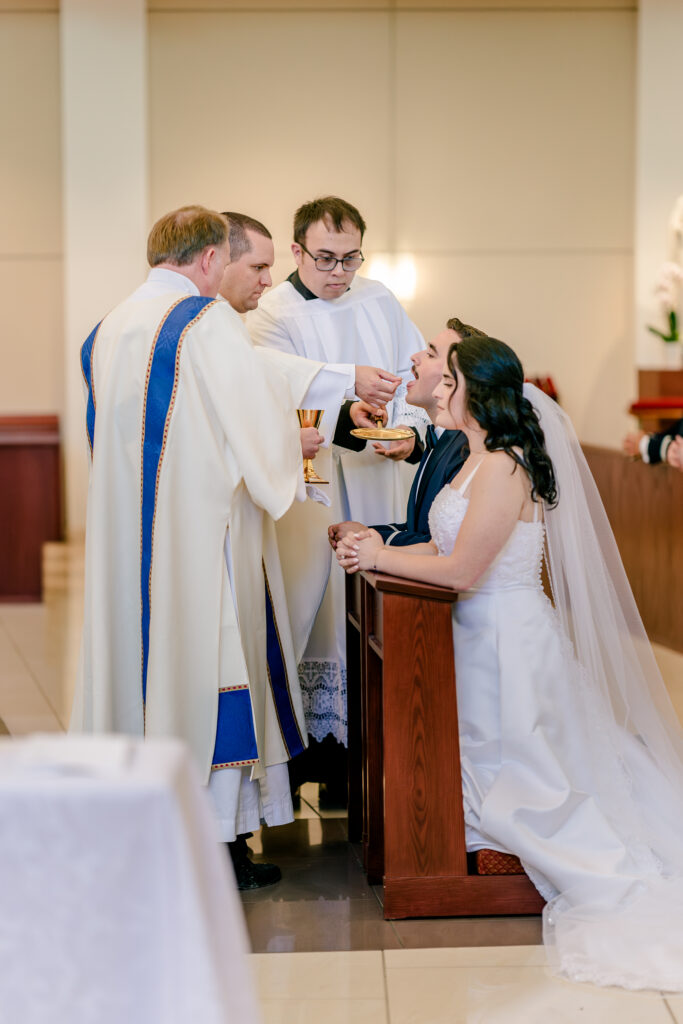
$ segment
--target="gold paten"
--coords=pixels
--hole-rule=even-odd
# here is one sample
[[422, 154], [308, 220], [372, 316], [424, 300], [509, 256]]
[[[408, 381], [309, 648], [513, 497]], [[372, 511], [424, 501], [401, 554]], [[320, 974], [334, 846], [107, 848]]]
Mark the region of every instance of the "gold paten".
[[378, 427], [374, 428], [355, 428], [349, 432], [360, 439], [369, 440], [389, 441], [396, 440], [403, 440], [408, 439], [414, 436], [413, 430], [406, 428], [387, 428]]

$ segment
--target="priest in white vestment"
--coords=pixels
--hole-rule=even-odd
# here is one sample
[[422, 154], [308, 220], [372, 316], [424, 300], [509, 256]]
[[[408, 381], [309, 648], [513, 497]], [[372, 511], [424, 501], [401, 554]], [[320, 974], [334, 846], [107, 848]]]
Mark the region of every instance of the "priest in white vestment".
[[[389, 409], [389, 425], [410, 424], [422, 431], [428, 423], [426, 414], [405, 404], [405, 382], [412, 377], [410, 355], [424, 346], [423, 338], [392, 293], [382, 283], [354, 276], [363, 261], [361, 246], [365, 223], [355, 207], [332, 196], [302, 206], [295, 215], [293, 254], [298, 268], [287, 280], [265, 295], [246, 321], [255, 344], [331, 363], [343, 360], [384, 366], [403, 381]], [[344, 579], [335, 566], [331, 573], [318, 555], [309, 558], [301, 540], [324, 533], [321, 545], [326, 542], [326, 526], [347, 518], [363, 522], [388, 522], [402, 519], [415, 467], [380, 457], [369, 443], [364, 451], [349, 451], [335, 445], [329, 453], [321, 452], [316, 461], [316, 471], [330, 482], [331, 509], [327, 513], [312, 505], [293, 507], [276, 527], [290, 607], [296, 607], [299, 621], [293, 630], [309, 734], [318, 741], [329, 734], [347, 744], [345, 652]], [[320, 429], [328, 438], [333, 433], [325, 415]]]
[[331, 367], [256, 350], [236, 313], [225, 302], [214, 300], [228, 261], [227, 223], [221, 215], [192, 206], [162, 218], [151, 231], [147, 254], [153, 267], [146, 283], [102, 321], [84, 343], [81, 359], [87, 394], [87, 435], [92, 453], [86, 535], [86, 605], [82, 659], [72, 719], [72, 729], [178, 736], [187, 741], [217, 805], [221, 837], [229, 844], [264, 821], [275, 826], [293, 819], [285, 762], [306, 745], [305, 725], [273, 525], [297, 497], [305, 497], [296, 409], [306, 397], [338, 406], [354, 384], [354, 366]]

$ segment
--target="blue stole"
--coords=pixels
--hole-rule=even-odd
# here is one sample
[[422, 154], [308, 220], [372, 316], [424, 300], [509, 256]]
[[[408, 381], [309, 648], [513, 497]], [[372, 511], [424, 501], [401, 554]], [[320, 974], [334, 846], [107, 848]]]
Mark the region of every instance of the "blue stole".
[[93, 352], [96, 339], [102, 320], [92, 331], [81, 348], [81, 368], [88, 392], [86, 411], [86, 432], [92, 459], [94, 448], [94, 435], [96, 406], [93, 375]]
[[178, 301], [167, 311], [156, 333], [148, 365], [142, 416], [143, 429], [142, 442], [141, 575], [142, 665], [142, 691], [143, 707], [146, 700], [147, 673], [148, 669], [153, 533], [158, 485], [169, 426], [175, 402], [182, 345], [186, 331], [214, 300], [196, 295]]
[[[216, 299], [191, 296], [179, 300], [167, 311], [156, 333], [149, 359], [142, 415], [143, 430], [142, 445], [141, 573], [140, 577], [142, 644], [142, 700], [144, 709], [146, 697], [151, 609], [151, 582], [154, 524], [158, 484], [177, 387], [182, 344], [187, 331]], [[212, 762], [212, 768], [255, 764], [258, 758], [249, 685], [245, 684], [219, 689], [216, 740]], [[267, 637], [267, 660], [268, 676], [283, 741], [290, 757], [303, 751], [304, 745], [291, 701], [288, 677], [264, 566]], [[101, 321], [89, 335], [81, 349], [81, 366], [88, 392], [86, 412], [86, 431], [92, 457], [94, 448], [96, 406], [93, 369], [93, 352]]]
[[263, 564], [265, 587], [267, 631], [267, 668], [269, 681], [283, 741], [290, 759], [306, 749], [292, 705], [288, 675], [283, 654], [266, 571]]
[[[254, 764], [258, 759], [257, 745], [253, 727], [251, 703], [248, 685], [220, 688], [216, 740], [212, 762], [212, 770], [228, 767], [239, 767]], [[291, 701], [289, 680], [281, 644], [266, 572], [263, 565], [265, 588], [265, 605], [267, 632], [267, 673], [282, 739], [289, 758], [301, 753], [305, 747]]]

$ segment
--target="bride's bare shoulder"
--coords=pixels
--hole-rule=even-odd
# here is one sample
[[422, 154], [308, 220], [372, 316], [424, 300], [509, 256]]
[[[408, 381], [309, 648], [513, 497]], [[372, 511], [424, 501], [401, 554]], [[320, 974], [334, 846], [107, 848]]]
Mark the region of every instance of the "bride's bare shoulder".
[[[514, 472], [516, 468], [521, 468], [519, 463], [513, 455], [501, 449], [497, 449], [489, 452], [484, 461], [483, 469], [488, 469], [488, 473], [507, 473]], [[521, 459], [522, 455], [521, 449], [514, 449], [516, 455]]]
[[[524, 490], [527, 485], [527, 473], [517, 460], [510, 454], [501, 449], [489, 452], [484, 459], [479, 475], [481, 483], [490, 485], [498, 482], [513, 481]], [[521, 451], [515, 450], [521, 459]]]

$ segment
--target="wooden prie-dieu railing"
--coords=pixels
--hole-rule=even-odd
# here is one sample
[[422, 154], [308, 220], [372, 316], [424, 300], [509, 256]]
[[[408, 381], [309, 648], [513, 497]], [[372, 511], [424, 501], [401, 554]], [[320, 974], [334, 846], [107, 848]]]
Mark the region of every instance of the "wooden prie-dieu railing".
[[362, 840], [365, 871], [370, 882], [384, 885], [384, 918], [526, 914], [539, 913], [544, 902], [525, 874], [479, 875], [468, 857], [465, 843], [451, 613], [457, 592], [367, 571], [347, 577], [347, 660], [350, 782], [349, 799], [349, 838]]

